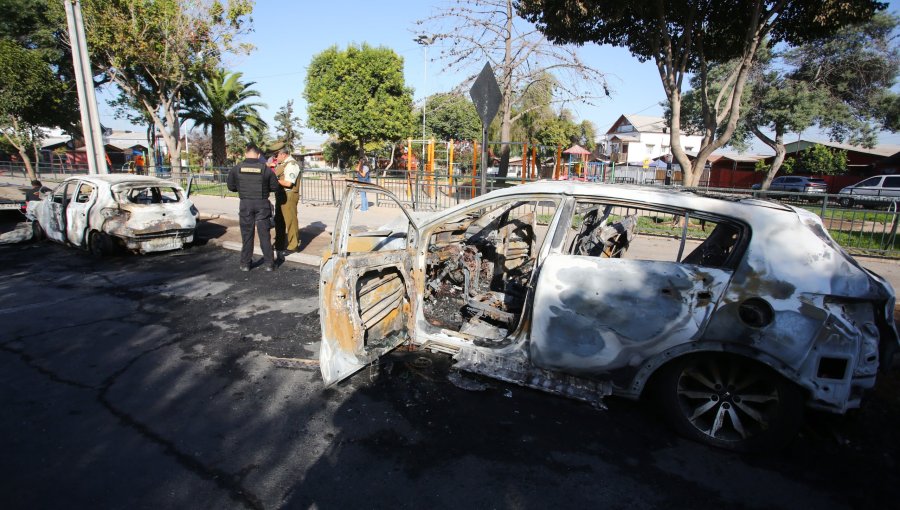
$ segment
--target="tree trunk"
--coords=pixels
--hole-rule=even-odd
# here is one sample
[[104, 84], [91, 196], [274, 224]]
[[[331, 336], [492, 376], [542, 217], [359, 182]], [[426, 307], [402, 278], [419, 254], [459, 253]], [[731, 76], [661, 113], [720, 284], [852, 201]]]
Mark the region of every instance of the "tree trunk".
[[26, 176], [29, 182], [38, 178], [33, 168], [29, 157], [26, 150], [17, 147], [18, 152], [22, 160], [25, 167]]
[[781, 125], [775, 125], [775, 140], [772, 139], [760, 131], [758, 127], [753, 127], [752, 130], [756, 136], [760, 140], [775, 151], [775, 157], [771, 165], [761, 186], [761, 190], [768, 190], [772, 181], [777, 174], [785, 159], [786, 155], [786, 148], [784, 142], [784, 134], [785, 128]]
[[221, 167], [226, 165], [227, 155], [226, 129], [224, 123], [219, 123], [217, 122], [212, 125], [211, 133], [212, 141], [213, 165], [217, 167]]
[[[497, 177], [507, 177], [510, 155], [509, 143], [511, 137], [512, 111], [511, 113], [512, 97], [514, 92], [512, 80], [513, 69], [513, 53], [512, 44], [514, 15], [512, 1], [506, 0], [505, 47], [502, 82], [502, 99], [500, 108], [501, 118], [500, 134], [501, 148], [500, 160]], [[486, 167], [483, 171], [487, 171]]]
[[[11, 145], [15, 147], [23, 162], [25, 168], [26, 176], [29, 181], [37, 179], [35, 172], [33, 168], [25, 146], [15, 143], [14, 139], [4, 130], [3, 132], [4, 136]], [[15, 131], [18, 131], [18, 124], [13, 118], [13, 124]]]

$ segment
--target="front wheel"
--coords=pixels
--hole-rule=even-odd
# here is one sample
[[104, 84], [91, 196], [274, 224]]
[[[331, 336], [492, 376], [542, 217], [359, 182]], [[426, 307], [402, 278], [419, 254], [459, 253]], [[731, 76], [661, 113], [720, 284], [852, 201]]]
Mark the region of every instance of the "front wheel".
[[31, 222], [32, 234], [32, 239], [35, 241], [42, 241], [45, 237], [45, 232], [37, 220]]
[[848, 208], [853, 206], [855, 202], [852, 198], [846, 197], [841, 197], [838, 202], [841, 206], [846, 207]]
[[802, 418], [803, 396], [800, 389], [766, 366], [737, 356], [722, 354], [707, 354], [679, 358], [663, 368], [657, 381], [657, 394], [665, 417], [679, 433], [696, 441], [725, 449], [744, 452], [774, 449], [783, 446], [796, 435]]

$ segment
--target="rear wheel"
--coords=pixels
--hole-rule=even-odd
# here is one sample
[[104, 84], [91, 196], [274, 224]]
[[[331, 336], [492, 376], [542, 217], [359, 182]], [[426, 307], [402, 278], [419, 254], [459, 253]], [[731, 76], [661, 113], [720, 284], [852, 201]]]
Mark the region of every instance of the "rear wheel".
[[108, 255], [111, 251], [112, 243], [108, 235], [101, 232], [94, 231], [90, 233], [88, 245], [89, 251], [94, 257], [102, 257]]
[[663, 412], [672, 426], [684, 436], [709, 445], [741, 452], [765, 450], [783, 446], [796, 435], [802, 416], [803, 396], [801, 390], [764, 365], [737, 356], [708, 354], [679, 358], [663, 368], [657, 381], [657, 390]]

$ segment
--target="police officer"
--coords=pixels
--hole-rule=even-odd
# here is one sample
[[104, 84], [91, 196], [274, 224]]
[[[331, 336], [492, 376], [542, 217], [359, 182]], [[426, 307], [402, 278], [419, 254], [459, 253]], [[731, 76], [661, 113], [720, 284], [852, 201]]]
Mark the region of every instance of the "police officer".
[[247, 145], [244, 160], [230, 170], [227, 180], [227, 186], [230, 191], [239, 193], [240, 201], [239, 212], [242, 246], [240, 264], [241, 271], [250, 271], [254, 242], [254, 224], [258, 234], [266, 271], [274, 271], [274, 258], [269, 230], [271, 221], [272, 206], [269, 201], [270, 192], [278, 190], [279, 185], [275, 175], [260, 159], [261, 151], [252, 143]]
[[298, 163], [292, 156], [289, 149], [283, 148], [278, 151], [277, 159], [278, 165], [274, 171], [279, 183], [284, 189], [286, 193], [285, 201], [281, 203], [276, 212], [281, 218], [281, 226], [276, 225], [281, 231], [276, 232], [276, 249], [283, 250], [289, 253], [296, 251], [299, 245], [298, 224], [299, 184], [300, 167]]

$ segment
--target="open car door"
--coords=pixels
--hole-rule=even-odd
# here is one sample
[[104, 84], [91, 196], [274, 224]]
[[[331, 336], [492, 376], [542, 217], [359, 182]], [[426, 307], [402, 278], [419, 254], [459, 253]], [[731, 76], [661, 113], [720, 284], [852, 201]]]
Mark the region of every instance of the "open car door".
[[[418, 237], [418, 229], [410, 213], [393, 194], [378, 186], [362, 183], [350, 183], [345, 191], [333, 234], [331, 252], [324, 255], [320, 267], [320, 317], [322, 333], [320, 352], [320, 368], [326, 387], [341, 381], [409, 339], [414, 331], [415, 287], [412, 278], [412, 260]], [[397, 207], [397, 217], [381, 230], [363, 229], [367, 212], [355, 208], [364, 200], [371, 204], [373, 198], [376, 204]]]

